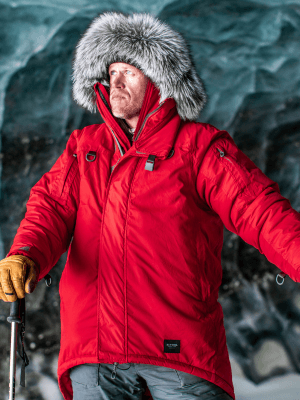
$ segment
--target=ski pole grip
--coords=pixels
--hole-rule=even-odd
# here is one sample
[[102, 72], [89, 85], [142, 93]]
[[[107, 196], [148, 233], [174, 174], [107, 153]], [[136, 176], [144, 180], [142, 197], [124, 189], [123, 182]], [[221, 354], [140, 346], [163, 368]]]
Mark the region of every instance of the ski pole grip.
[[8, 322], [11, 323], [15, 322], [16, 323], [20, 323], [22, 322], [20, 316], [20, 301], [19, 297], [16, 301], [11, 303], [10, 312], [10, 316], [6, 318]]

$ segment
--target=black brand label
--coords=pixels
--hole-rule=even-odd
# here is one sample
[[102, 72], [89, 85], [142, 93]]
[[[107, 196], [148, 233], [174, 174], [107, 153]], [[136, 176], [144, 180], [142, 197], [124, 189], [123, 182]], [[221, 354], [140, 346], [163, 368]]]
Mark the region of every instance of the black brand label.
[[180, 340], [164, 340], [164, 353], [180, 353]]

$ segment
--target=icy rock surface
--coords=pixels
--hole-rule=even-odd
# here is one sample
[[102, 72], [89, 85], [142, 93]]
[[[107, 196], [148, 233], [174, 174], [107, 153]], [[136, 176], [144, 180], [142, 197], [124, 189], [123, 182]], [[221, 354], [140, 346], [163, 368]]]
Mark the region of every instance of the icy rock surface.
[[[296, 210], [300, 210], [300, 1], [268, 0], [253, 1], [235, 0], [194, 0], [153, 0], [141, 1], [125, 0], [105, 2], [85, 0], [56, 0], [50, 1], [17, 0], [0, 2], [0, 120], [2, 149], [0, 257], [4, 257], [8, 251], [25, 210], [30, 188], [53, 164], [63, 150], [68, 137], [75, 128], [101, 122], [100, 116], [90, 114], [79, 108], [71, 99], [71, 65], [74, 48], [80, 36], [93, 18], [101, 12], [111, 10], [149, 12], [157, 15], [183, 34], [189, 43], [196, 67], [204, 81], [209, 97], [208, 104], [201, 116], [201, 121], [211, 123], [221, 129], [227, 129], [244, 152], [272, 179], [278, 182], [283, 195], [287, 197]], [[265, 398], [295, 400], [295, 391], [288, 390], [288, 381], [295, 387], [300, 368], [300, 303], [299, 286], [288, 278], [281, 288], [273, 281], [278, 270], [255, 249], [249, 246], [232, 233], [225, 231], [223, 258], [223, 282], [220, 292], [220, 301], [223, 307], [228, 347], [231, 356], [237, 399], [252, 399]], [[52, 271], [53, 286], [48, 290], [42, 281], [34, 293], [27, 298], [28, 309], [26, 343], [31, 363], [28, 369], [26, 391], [17, 386], [17, 399], [62, 400], [55, 381], [60, 332], [58, 284], [65, 260], [65, 254]], [[6, 321], [10, 306], [3, 303], [0, 307], [0, 393], [6, 393], [8, 386], [9, 325]], [[279, 383], [286, 386], [286, 392], [279, 393], [274, 377], [289, 373]]]

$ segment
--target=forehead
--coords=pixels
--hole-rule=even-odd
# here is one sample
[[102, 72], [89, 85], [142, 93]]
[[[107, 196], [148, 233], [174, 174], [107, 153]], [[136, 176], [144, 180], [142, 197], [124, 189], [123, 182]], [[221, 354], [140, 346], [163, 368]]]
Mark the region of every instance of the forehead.
[[142, 71], [141, 71], [135, 67], [129, 64], [121, 62], [116, 62], [118, 63], [112, 63], [109, 67], [109, 71], [114, 70], [121, 70], [130, 69], [135, 71], [136, 72], [142, 73]]

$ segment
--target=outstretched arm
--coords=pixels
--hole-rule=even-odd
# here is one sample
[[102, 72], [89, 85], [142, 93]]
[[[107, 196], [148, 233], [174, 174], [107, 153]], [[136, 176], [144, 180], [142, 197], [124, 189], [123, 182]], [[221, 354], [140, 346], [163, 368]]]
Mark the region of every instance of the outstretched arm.
[[295, 281], [300, 283], [300, 214], [291, 207], [289, 200], [281, 196], [277, 184], [264, 175], [244, 153], [238, 149], [234, 142], [227, 132], [219, 132], [219, 136], [210, 146], [204, 158], [199, 164], [197, 183], [197, 189], [199, 194], [215, 212], [219, 215], [227, 229], [237, 234], [246, 242], [254, 246], [272, 262]]

